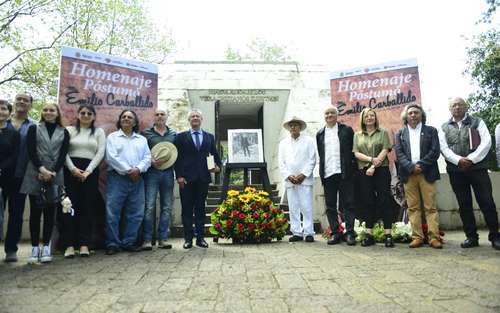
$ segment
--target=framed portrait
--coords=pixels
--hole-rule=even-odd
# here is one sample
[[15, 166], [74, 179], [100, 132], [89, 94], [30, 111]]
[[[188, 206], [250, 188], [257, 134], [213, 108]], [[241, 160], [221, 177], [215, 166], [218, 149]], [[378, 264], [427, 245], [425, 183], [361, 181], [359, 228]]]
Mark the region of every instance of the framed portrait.
[[263, 150], [262, 133], [262, 129], [228, 129], [228, 163], [260, 163], [264, 162]]

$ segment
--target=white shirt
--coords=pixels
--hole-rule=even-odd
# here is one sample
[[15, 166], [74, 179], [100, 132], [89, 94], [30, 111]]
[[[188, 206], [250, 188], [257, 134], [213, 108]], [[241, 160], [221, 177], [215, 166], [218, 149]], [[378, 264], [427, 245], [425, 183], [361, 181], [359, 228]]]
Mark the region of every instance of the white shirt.
[[316, 149], [312, 138], [301, 134], [296, 140], [290, 136], [282, 140], [279, 145], [278, 155], [280, 172], [285, 182], [286, 187], [295, 186], [288, 180], [288, 176], [293, 175], [298, 175], [302, 174], [306, 177], [302, 183], [302, 185], [313, 185], [313, 172], [316, 162]]
[[500, 167], [500, 124], [498, 124], [495, 129], [496, 146], [496, 150], [497, 166]]
[[114, 170], [122, 175], [126, 175], [128, 171], [135, 167], [137, 168], [143, 173], [147, 171], [151, 164], [151, 155], [146, 138], [134, 132], [129, 138], [121, 129], [110, 134], [107, 139], [106, 150], [106, 159], [108, 166], [108, 170]]
[[[491, 137], [489, 133], [488, 129], [484, 121], [480, 120], [479, 124], [477, 128], [481, 141], [479, 145], [475, 151], [466, 156], [469, 159], [475, 164], [483, 160], [487, 155], [491, 147]], [[445, 159], [453, 164], [458, 165], [459, 160], [463, 157], [454, 153], [449, 147], [446, 140], [446, 136], [442, 129], [443, 128], [439, 128], [438, 135], [439, 135], [440, 147], [441, 152]], [[461, 120], [457, 124], [461, 125]]]
[[91, 136], [91, 128], [80, 128], [80, 132], [73, 126], [69, 126], [67, 129], [70, 135], [70, 142], [65, 164], [70, 171], [74, 170], [76, 168], [71, 159], [72, 157], [88, 159], [91, 160], [86, 169], [80, 169], [91, 173], [97, 167], [104, 157], [106, 145], [106, 139], [104, 131], [102, 128], [95, 128], [95, 132]]
[[338, 134], [338, 124], [336, 123], [333, 127], [329, 128], [326, 124], [325, 129], [324, 145], [325, 159], [324, 168], [325, 172], [324, 176], [327, 178], [335, 174], [341, 173], [340, 148], [340, 144]]
[[422, 123], [418, 123], [415, 128], [413, 128], [409, 125], [407, 125], [407, 126], [409, 133], [410, 144], [411, 156], [411, 160], [413, 164], [416, 164], [419, 160], [420, 162], [420, 143], [421, 133]]

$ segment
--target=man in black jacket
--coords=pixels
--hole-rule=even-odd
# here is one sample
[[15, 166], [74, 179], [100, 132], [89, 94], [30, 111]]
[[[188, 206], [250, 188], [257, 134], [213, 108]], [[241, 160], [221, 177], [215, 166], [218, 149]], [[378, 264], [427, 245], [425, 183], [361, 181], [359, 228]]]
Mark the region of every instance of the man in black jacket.
[[344, 217], [346, 228], [345, 239], [348, 245], [356, 245], [354, 230], [354, 205], [353, 201], [354, 187], [353, 177], [356, 167], [353, 151], [353, 131], [351, 127], [337, 122], [338, 111], [336, 107], [330, 105], [325, 109], [324, 114], [326, 125], [317, 132], [316, 136], [318, 153], [320, 161], [319, 173], [324, 189], [326, 208], [326, 213], [332, 233], [332, 237], [326, 242], [330, 245], [341, 243], [342, 236], [339, 232], [339, 223], [337, 207], [337, 193], [339, 193], [340, 205], [343, 209]]
[[430, 126], [425, 125], [426, 119], [425, 113], [421, 107], [415, 104], [412, 104], [405, 107], [402, 113], [402, 119], [405, 126], [396, 133], [395, 138], [395, 143], [398, 162], [399, 176], [404, 185], [405, 194], [408, 205], [408, 213], [412, 228], [412, 241], [409, 246], [411, 248], [417, 248], [423, 245], [424, 241], [424, 236], [422, 228], [422, 207], [421, 198], [423, 201], [424, 211], [428, 227], [429, 241], [430, 246], [437, 249], [443, 248], [439, 236], [439, 229], [438, 214], [436, 206], [436, 186], [435, 181], [440, 178], [437, 162], [440, 154], [439, 137], [436, 129]]

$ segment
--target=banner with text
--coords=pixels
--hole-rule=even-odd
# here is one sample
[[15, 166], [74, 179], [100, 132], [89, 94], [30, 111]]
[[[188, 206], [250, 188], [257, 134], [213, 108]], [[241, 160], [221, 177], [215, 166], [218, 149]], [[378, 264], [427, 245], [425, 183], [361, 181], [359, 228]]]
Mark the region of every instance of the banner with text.
[[353, 127], [354, 131], [359, 130], [359, 120], [361, 111], [365, 108], [372, 108], [376, 111], [380, 126], [388, 131], [392, 142], [394, 134], [402, 125], [400, 115], [406, 104], [421, 104], [421, 99], [418, 68], [416, 59], [393, 62], [366, 67], [362, 67], [344, 71], [333, 72], [330, 77], [331, 95], [331, 103], [338, 108], [339, 114], [338, 120]]
[[76, 119], [78, 106], [85, 103], [93, 105], [97, 112], [96, 125], [105, 129], [106, 133], [116, 130], [116, 123], [121, 110], [128, 109], [135, 111], [139, 117], [141, 130], [152, 125], [154, 112], [157, 107], [158, 91], [158, 69], [157, 65], [134, 60], [130, 60], [118, 57], [75, 48], [63, 47], [61, 55], [60, 75], [58, 99], [62, 111], [63, 119], [66, 125], [73, 124]]

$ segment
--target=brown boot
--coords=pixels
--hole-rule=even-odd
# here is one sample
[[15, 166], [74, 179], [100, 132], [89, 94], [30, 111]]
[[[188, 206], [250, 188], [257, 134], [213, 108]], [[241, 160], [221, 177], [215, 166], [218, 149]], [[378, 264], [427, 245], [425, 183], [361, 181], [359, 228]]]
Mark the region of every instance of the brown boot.
[[419, 238], [414, 238], [416, 239], [413, 239], [409, 245], [409, 248], [418, 248], [422, 246], [423, 244], [423, 240]]
[[443, 248], [442, 243], [437, 239], [435, 238], [431, 240], [429, 244], [432, 248], [437, 249], [441, 249]]

